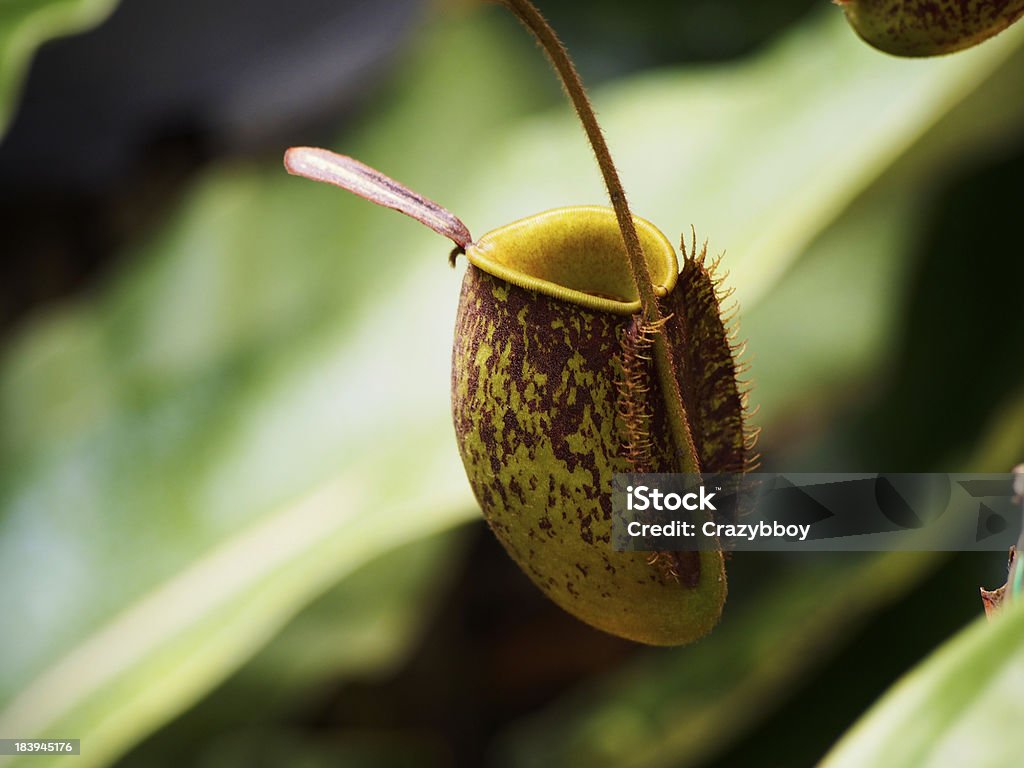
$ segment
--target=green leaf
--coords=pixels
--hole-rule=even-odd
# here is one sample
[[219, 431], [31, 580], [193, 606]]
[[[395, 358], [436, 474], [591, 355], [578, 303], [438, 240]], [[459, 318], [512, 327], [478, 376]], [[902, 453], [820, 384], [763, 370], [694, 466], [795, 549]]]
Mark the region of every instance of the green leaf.
[[[463, 478], [443, 462], [427, 460], [405, 444], [397, 450], [373, 453], [309, 497], [274, 514], [209, 553], [135, 603], [61, 659], [18, 694], [0, 720], [4, 733], [81, 733], [89, 748], [81, 757], [86, 765], [102, 765], [207, 689], [209, 681], [238, 666], [278, 632], [301, 606], [359, 565], [391, 547], [465, 520], [467, 509]], [[391, 461], [416, 465], [406, 475], [426, 490], [418, 495], [391, 491]], [[382, 520], [370, 513], [378, 504], [390, 511]]]
[[1024, 720], [1024, 703], [1020, 682], [1024, 677], [1024, 603], [1016, 602], [989, 623], [983, 617], [952, 639], [901, 680], [863, 717], [824, 760], [825, 768], [872, 765], [901, 766], [970, 766], [1000, 768], [1021, 763], [1020, 725]]
[[245, 667], [234, 682], [241, 697], [254, 695], [258, 689], [271, 685], [275, 696], [280, 698], [289, 691], [298, 691], [327, 677], [376, 678], [392, 674], [416, 640], [437, 602], [439, 582], [449, 581], [461, 565], [460, 552], [464, 529], [415, 539], [371, 561], [306, 608]]
[[265, 734], [306, 706], [309, 698], [323, 689], [324, 681], [351, 679], [367, 683], [392, 677], [419, 640], [434, 612], [442, 590], [460, 568], [461, 532], [453, 532], [416, 539], [364, 565], [296, 615], [272, 641], [210, 695], [125, 757], [126, 765], [154, 767], [194, 764], [210, 749], [219, 755], [224, 734], [247, 731], [243, 742], [260, 743], [253, 731]]
[[21, 84], [33, 55], [39, 46], [50, 39], [84, 30], [104, 20], [117, 5], [117, 0], [6, 0], [0, 8], [0, 137], [1, 139], [14, 111]]

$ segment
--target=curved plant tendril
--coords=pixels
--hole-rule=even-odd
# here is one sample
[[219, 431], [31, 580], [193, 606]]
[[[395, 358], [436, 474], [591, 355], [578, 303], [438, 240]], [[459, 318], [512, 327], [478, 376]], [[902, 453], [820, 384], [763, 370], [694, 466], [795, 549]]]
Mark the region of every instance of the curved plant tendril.
[[671, 426], [673, 442], [680, 461], [679, 472], [699, 473], [700, 468], [696, 463], [696, 451], [683, 400], [678, 384], [678, 369], [673, 352], [662, 330], [665, 320], [658, 304], [653, 283], [643, 253], [627, 199], [605, 139], [581, 79], [567, 50], [550, 25], [530, 0], [495, 0], [512, 12], [533, 35], [551, 61], [580, 119], [596, 157], [621, 231], [633, 278], [641, 303], [645, 334], [651, 335], [657, 374]]

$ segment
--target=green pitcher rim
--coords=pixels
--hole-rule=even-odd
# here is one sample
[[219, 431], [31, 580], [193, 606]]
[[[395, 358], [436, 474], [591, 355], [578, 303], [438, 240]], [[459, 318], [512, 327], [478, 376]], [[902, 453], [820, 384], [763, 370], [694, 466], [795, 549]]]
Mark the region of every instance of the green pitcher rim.
[[[523, 288], [594, 310], [626, 315], [639, 313], [641, 306], [614, 210], [608, 207], [595, 205], [556, 208], [511, 223], [494, 230], [466, 246], [466, 257], [471, 264], [489, 274]], [[663, 233], [647, 220], [633, 216], [656, 295], [660, 297], [668, 295], [676, 285], [679, 269], [675, 250]]]

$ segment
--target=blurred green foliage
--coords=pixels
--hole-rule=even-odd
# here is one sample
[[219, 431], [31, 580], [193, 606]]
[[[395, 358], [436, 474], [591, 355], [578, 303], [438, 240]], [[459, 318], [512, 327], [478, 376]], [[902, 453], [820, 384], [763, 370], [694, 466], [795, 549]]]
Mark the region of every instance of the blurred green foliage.
[[6, 128], [16, 102], [22, 80], [35, 50], [49, 39], [82, 30], [100, 22], [117, 6], [117, 0], [6, 0], [0, 7], [0, 138]]
[[[152, 240], [122, 256], [120, 268], [95, 294], [45, 312], [11, 339], [0, 363], [0, 591], [6, 630], [0, 637], [0, 733], [83, 738], [82, 766], [107, 765], [151, 734], [123, 765], [251, 765], [291, 750], [296, 765], [435, 765], [450, 760], [446, 745], [415, 731], [398, 740], [343, 732], [309, 738], [293, 722], [295, 710], [318, 688], [392, 674], [415, 649], [461, 558], [455, 525], [478, 520], [448, 425], [448, 362], [459, 278], [444, 266], [447, 245], [416, 225], [344, 194], [285, 176], [276, 159], [213, 166]], [[862, 458], [850, 404], [866, 409], [906, 375], [901, 348], [908, 298], [919, 282], [914, 257], [937, 183], [999, 150], [1024, 127], [1024, 106], [1014, 95], [1024, 74], [1020, 29], [958, 58], [910, 64], [879, 56], [851, 37], [835, 12], [794, 28], [763, 53], [732, 65], [659, 69], [612, 81], [593, 93], [636, 211], [671, 234], [694, 225], [723, 259], [740, 302], [770, 466], [845, 470]], [[943, 560], [938, 557], [866, 557], [784, 561], [756, 557], [737, 563], [724, 623], [708, 640], [685, 650], [638, 652], [603, 676], [502, 728], [491, 755], [498, 764], [679, 765], [711, 761], [776, 709], [880, 610], [916, 589]], [[437, 16], [386, 92], [335, 145], [456, 210], [476, 234], [551, 206], [604, 202], [599, 176], [568, 109], [546, 107], [551, 75], [518, 30], [491, 10]], [[981, 470], [1004, 471], [1024, 448], [1019, 422], [1019, 382], [1005, 376], [980, 388], [971, 429], [932, 444], [925, 469], [956, 460]]]
[[990, 624], [981, 618], [899, 682], [840, 743], [823, 763], [830, 768], [879, 764], [902, 765], [969, 765], [981, 768], [997, 768], [1019, 764], [1021, 756], [1019, 734], [1022, 706], [1019, 682], [1024, 674], [1024, 647], [1020, 641], [1024, 630], [1024, 605], [1017, 601], [998, 614]]

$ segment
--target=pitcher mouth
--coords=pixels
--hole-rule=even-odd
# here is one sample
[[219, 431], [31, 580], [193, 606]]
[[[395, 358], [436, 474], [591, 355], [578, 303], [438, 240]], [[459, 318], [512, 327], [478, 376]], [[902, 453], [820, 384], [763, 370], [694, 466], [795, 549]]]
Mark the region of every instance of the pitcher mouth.
[[[490, 232], [477, 241], [466, 246], [466, 257], [474, 267], [520, 287], [591, 309], [625, 315], [639, 313], [641, 305], [614, 210], [604, 206], [571, 206], [551, 210], [513, 222]], [[671, 292], [677, 281], [679, 268], [674, 248], [665, 236], [649, 221], [633, 216], [656, 296], [662, 297]]]

